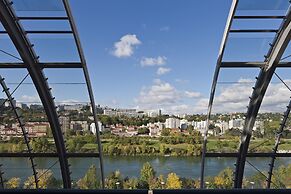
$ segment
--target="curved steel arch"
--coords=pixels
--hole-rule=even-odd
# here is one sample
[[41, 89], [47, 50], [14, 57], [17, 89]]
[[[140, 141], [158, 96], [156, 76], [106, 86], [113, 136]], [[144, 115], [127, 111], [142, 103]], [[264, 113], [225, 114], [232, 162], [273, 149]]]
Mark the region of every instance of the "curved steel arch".
[[1, 168], [2, 168], [2, 164], [0, 164], [0, 183], [2, 189], [4, 189], [4, 183], [3, 176], [1, 176], [5, 173], [1, 171], [3, 170]]
[[234, 183], [235, 188], [241, 188], [243, 180], [246, 158], [254, 124], [259, 110], [263, 99], [270, 82], [277, 66], [291, 38], [291, 10], [289, 9], [285, 19], [284, 20], [271, 48], [266, 59], [266, 64], [264, 68], [262, 68], [256, 82], [249, 104], [247, 112], [239, 149], [239, 154], [237, 158]]
[[291, 99], [283, 116], [283, 119], [280, 125], [280, 127], [276, 135], [276, 141], [273, 150], [273, 154], [271, 158], [271, 161], [269, 165], [268, 177], [266, 181], [267, 183], [267, 188], [270, 188], [272, 180], [273, 170], [276, 157], [275, 155], [276, 155], [279, 145], [282, 134], [287, 122], [289, 114], [290, 114], [291, 104]]
[[223, 36], [220, 48], [216, 66], [214, 74], [214, 76], [211, 89], [210, 97], [208, 107], [206, 124], [206, 128], [204, 133], [204, 137], [202, 153], [201, 169], [200, 180], [200, 188], [204, 188], [204, 184], [205, 157], [207, 149], [207, 136], [209, 128], [209, 124], [212, 110], [215, 93], [221, 64], [226, 44], [231, 26], [235, 12], [238, 2], [238, 0], [233, 0], [232, 3], [228, 17]]
[[39, 180], [38, 179], [37, 172], [35, 168], [36, 165], [31, 155], [32, 153], [32, 149], [29, 143], [29, 139], [28, 134], [25, 128], [25, 124], [14, 103], [13, 102], [13, 98], [10, 92], [8, 87], [6, 85], [5, 80], [0, 74], [0, 85], [1, 85], [3, 89], [3, 93], [4, 91], [6, 95], [11, 107], [12, 108], [15, 115], [20, 128], [21, 128], [23, 136], [29, 155], [29, 160], [30, 160], [34, 178], [35, 185], [37, 189], [39, 188], [38, 185]]
[[[204, 134], [204, 138], [202, 156], [200, 187], [204, 189], [204, 176], [205, 160], [207, 148], [207, 137], [215, 93], [217, 83], [219, 74], [220, 68], [233, 68], [260, 67], [261, 71], [257, 79], [252, 96], [251, 100], [250, 100], [247, 112], [247, 119], [246, 119], [239, 150], [237, 154], [237, 158], [235, 174], [234, 187], [237, 188], [241, 188], [246, 158], [252, 129], [265, 93], [276, 67], [289, 67], [289, 66], [279, 62], [290, 40], [290, 8], [285, 16], [275, 17], [273, 18], [284, 18], [281, 26], [279, 30], [276, 30], [277, 34], [266, 57], [266, 61], [259, 64], [261, 65], [256, 65], [256, 62], [223, 62], [222, 60], [225, 48], [229, 33], [238, 32], [242, 33], [247, 32], [256, 32], [253, 30], [231, 30], [231, 26], [233, 19], [257, 19], [255, 18], [263, 19], [269, 17], [251, 16], [236, 16], [235, 13], [239, 0], [233, 0], [232, 3], [227, 21], [222, 40], [213, 80], [210, 95], [207, 114], [207, 125]], [[266, 32], [263, 29], [262, 32]]]
[[52, 96], [48, 85], [47, 80], [41, 68], [38, 64], [39, 63], [38, 58], [35, 53], [27, 37], [25, 32], [22, 28], [17, 19], [16, 15], [11, 7], [11, 3], [7, 0], [0, 0], [0, 20], [2, 24], [19, 53], [25, 65], [27, 65], [27, 69], [34, 84], [44, 107], [49, 122], [51, 127], [59, 159], [64, 188], [71, 188], [71, 184], [69, 167], [66, 152], [64, 141], [54, 101]]
[[96, 129], [96, 133], [98, 146], [99, 158], [101, 173], [101, 178], [102, 186], [103, 190], [105, 187], [105, 183], [104, 170], [102, 152], [102, 148], [100, 139], [100, 135], [98, 125], [97, 113], [96, 108], [93, 91], [92, 86], [90, 80], [89, 73], [87, 67], [87, 65], [83, 50], [81, 44], [79, 36], [77, 30], [69, 4], [67, 0], [63, 0], [63, 2], [69, 21], [73, 34], [75, 41], [80, 58], [84, 75], [86, 83], [92, 109], [93, 116]]

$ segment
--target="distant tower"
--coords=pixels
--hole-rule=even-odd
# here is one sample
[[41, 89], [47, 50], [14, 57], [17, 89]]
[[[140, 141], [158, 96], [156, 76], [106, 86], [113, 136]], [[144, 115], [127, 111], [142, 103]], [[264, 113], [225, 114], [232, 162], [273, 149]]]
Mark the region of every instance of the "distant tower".
[[162, 110], [160, 108], [158, 114], [160, 117], [162, 114]]

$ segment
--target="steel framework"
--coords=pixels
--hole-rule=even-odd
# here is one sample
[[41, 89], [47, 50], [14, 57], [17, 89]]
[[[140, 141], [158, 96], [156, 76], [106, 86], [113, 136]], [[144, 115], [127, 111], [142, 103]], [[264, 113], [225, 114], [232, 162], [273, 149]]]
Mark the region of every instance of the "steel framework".
[[[256, 15], [236, 15], [237, 7], [242, 0], [233, 0], [228, 17], [221, 44], [215, 70], [212, 85], [208, 107], [206, 129], [204, 135], [204, 139], [202, 153], [201, 178], [200, 187], [204, 189], [204, 182], [205, 160], [206, 157], [216, 156], [227, 157], [237, 157], [235, 173], [234, 186], [236, 188], [241, 188], [243, 179], [246, 157], [250, 157], [253, 153], [248, 153], [248, 150], [254, 124], [263, 99], [276, 68], [283, 67], [290, 67], [290, 62], [280, 62], [283, 54], [287, 47], [291, 37], [291, 23], [290, 25], [291, 15], [289, 8], [286, 15], [276, 16], [264, 15], [260, 16]], [[228, 153], [224, 154], [218, 153], [207, 153], [207, 138], [211, 117], [216, 87], [218, 82], [219, 74], [221, 68], [259, 68], [261, 69], [256, 81], [249, 103], [244, 126], [240, 142], [238, 153]], [[239, 33], [243, 34], [248, 33], [276, 33], [272, 43], [271, 42], [269, 51], [265, 57], [265, 62], [260, 62], [244, 61], [240, 62], [236, 61], [223, 61], [224, 53], [228, 38], [231, 33]], [[258, 19], [262, 20], [267, 19], [278, 19], [283, 20], [279, 29], [232, 29], [232, 24], [234, 20], [238, 20], [240, 19], [246, 19], [250, 20], [254, 19]], [[273, 153], [268, 154], [258, 153], [255, 156], [263, 155], [272, 158], [269, 173], [269, 177], [267, 180], [267, 187], [270, 187], [272, 172], [276, 155], [277, 148], [281, 136], [278, 135]], [[283, 122], [287, 120], [287, 111], [284, 116]], [[283, 131], [285, 124], [283, 123], [279, 131]], [[285, 153], [284, 157], [289, 157], [291, 156]]]
[[[0, 20], [4, 28], [0, 33], [9, 36], [18, 52], [23, 62], [18, 63], [12, 62], [0, 63], [0, 68], [4, 68], [15, 69], [22, 68], [27, 70], [37, 91], [47, 116], [53, 135], [57, 151], [56, 153], [33, 153], [30, 147], [24, 122], [21, 118], [21, 116], [13, 103], [13, 97], [3, 79], [0, 75], [0, 83], [15, 114], [17, 120], [22, 130], [23, 135], [28, 151], [25, 153], [0, 153], [0, 157], [20, 157], [29, 158], [31, 163], [36, 186], [38, 185], [38, 179], [33, 157], [57, 157], [60, 164], [62, 179], [64, 188], [71, 189], [71, 179], [68, 158], [77, 157], [99, 157], [102, 185], [104, 189], [104, 172], [103, 165], [102, 150], [98, 125], [97, 114], [94, 97], [86, 61], [72, 13], [69, 4], [67, 0], [58, 0], [62, 3], [65, 16], [17, 16], [17, 11], [10, 0], [0, 0]], [[221, 44], [214, 74], [209, 100], [207, 116], [207, 126], [204, 135], [201, 170], [200, 187], [204, 189], [204, 181], [205, 161], [207, 157], [232, 157], [237, 158], [236, 164], [234, 186], [236, 188], [241, 188], [244, 174], [244, 170], [247, 157], [270, 157], [271, 159], [267, 181], [267, 188], [270, 188], [274, 164], [276, 157], [291, 157], [291, 153], [277, 153], [279, 142], [290, 112], [291, 100], [286, 111], [276, 138], [276, 142], [272, 153], [249, 153], [249, 146], [253, 127], [264, 96], [276, 69], [282, 67], [291, 67], [291, 62], [284, 62], [280, 61], [285, 50], [291, 38], [291, 12], [289, 8], [285, 15], [236, 15], [238, 5], [242, 0], [233, 0], [231, 6]], [[209, 129], [214, 99], [220, 71], [223, 68], [260, 68], [260, 72], [258, 76], [250, 99], [238, 152], [236, 153], [207, 153], [207, 136]], [[84, 75], [93, 115], [94, 123], [96, 127], [96, 137], [98, 145], [98, 153], [67, 153], [66, 147], [59, 120], [54, 98], [48, 83], [48, 78], [43, 74], [45, 68], [59, 68], [63, 69], [72, 68], [82, 69]], [[259, 62], [253, 61], [224, 61], [224, 55], [229, 35], [235, 33], [235, 34], [244, 33], [274, 33], [275, 35], [264, 61]], [[41, 62], [32, 44], [29, 35], [32, 34], [40, 34], [43, 36], [50, 34], [56, 35], [61, 34], [69, 34], [73, 36], [78, 55], [80, 62]], [[233, 20], [246, 20], [244, 19], [275, 20], [283, 21], [279, 29], [232, 29]], [[24, 21], [68, 21], [70, 28], [69, 30], [32, 30], [26, 29], [20, 24]], [[0, 176], [1, 186], [3, 187], [2, 169], [0, 169]]]
[[[104, 176], [103, 167], [102, 150], [98, 125], [95, 102], [92, 88], [84, 54], [82, 49], [81, 44], [77, 30], [69, 4], [67, 0], [59, 0], [63, 6], [63, 10], [66, 14], [66, 16], [58, 17], [53, 16], [45, 17], [32, 16], [18, 17], [12, 1], [6, 0], [0, 0], [0, 20], [5, 30], [0, 32], [2, 34], [7, 34], [12, 41], [20, 56], [23, 63], [1, 63], [0, 68], [25, 68], [29, 73], [30, 78], [35, 86], [47, 116], [53, 135], [57, 151], [57, 153], [41, 153], [43, 154], [31, 153], [26, 134], [24, 137], [28, 147], [28, 153], [24, 153], [15, 156], [29, 157], [31, 161], [35, 178], [35, 182], [37, 186], [37, 177], [32, 158], [35, 156], [49, 156], [58, 157], [60, 165], [63, 184], [63, 188], [71, 188], [71, 184], [70, 171], [68, 161], [68, 157], [98, 157], [100, 166], [102, 187], [104, 189]], [[43, 68], [79, 68], [83, 70], [91, 105], [94, 121], [96, 128], [96, 135], [98, 146], [98, 153], [90, 154], [67, 153], [64, 138], [62, 133], [58, 115], [54, 99], [55, 99], [52, 95], [47, 79], [44, 74]], [[47, 34], [72, 34], [74, 38], [76, 47], [79, 56], [80, 62], [71, 62], [43, 63], [39, 61], [39, 57], [36, 53], [30, 41], [28, 34], [41, 34], [44, 36]], [[24, 20], [40, 21], [47, 20], [51, 21], [62, 20], [68, 21], [70, 25], [70, 30], [55, 30], [51, 31], [43, 30], [27, 30], [20, 24]], [[21, 127], [25, 133], [24, 125], [21, 120], [15, 107], [12, 106]], [[8, 99], [11, 100], [12, 98], [8, 90], [4, 88]], [[5, 88], [4, 81], [1, 76], [1, 85]], [[12, 152], [10, 156], [13, 156]]]

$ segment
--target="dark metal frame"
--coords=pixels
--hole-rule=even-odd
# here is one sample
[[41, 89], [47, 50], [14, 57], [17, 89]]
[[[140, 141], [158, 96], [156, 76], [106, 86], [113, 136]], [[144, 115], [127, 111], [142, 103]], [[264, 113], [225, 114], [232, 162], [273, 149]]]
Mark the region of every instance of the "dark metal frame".
[[102, 148], [100, 138], [100, 131], [99, 133], [97, 114], [94, 96], [92, 87], [89, 74], [85, 57], [81, 44], [81, 42], [78, 34], [76, 25], [73, 19], [73, 17], [69, 4], [67, 0], [63, 0], [63, 2], [66, 12], [68, 16], [70, 25], [73, 32], [74, 37], [77, 47], [81, 62], [83, 69], [84, 76], [85, 78], [91, 104], [94, 121], [96, 129], [96, 134], [98, 146], [99, 158], [101, 172], [102, 188], [106, 187], [105, 186], [104, 169], [103, 165]]
[[233, 0], [232, 3], [228, 17], [221, 44], [218, 57], [214, 74], [209, 101], [208, 108], [206, 123], [206, 128], [204, 134], [203, 146], [202, 153], [201, 169], [200, 180], [200, 188], [204, 188], [204, 179], [205, 161], [205, 157], [207, 150], [207, 136], [209, 128], [211, 115], [213, 104], [216, 88], [217, 83], [220, 69], [220, 65], [221, 65], [224, 52], [225, 48], [232, 22], [238, 2], [238, 0]]
[[42, 70], [38, 65], [39, 61], [27, 37], [25, 32], [20, 25], [14, 12], [10, 2], [7, 0], [2, 0], [0, 3], [0, 20], [3, 26], [7, 32], [18, 51], [23, 61], [27, 65], [27, 69], [34, 84], [41, 100], [47, 115], [48, 120], [50, 124], [54, 138], [56, 147], [58, 153], [61, 172], [63, 180], [63, 184], [64, 188], [71, 188], [71, 184], [69, 167], [66, 152], [64, 141], [58, 117], [53, 98], [51, 94], [50, 89], [48, 85], [47, 80]]
[[[271, 159], [269, 166], [268, 177], [266, 181], [267, 185], [267, 188], [269, 188], [271, 187], [273, 171], [274, 166], [276, 157], [278, 157], [277, 154], [278, 154], [277, 152], [279, 145], [282, 134], [286, 125], [287, 120], [290, 113], [291, 105], [291, 99], [288, 106], [287, 105], [287, 110], [285, 112], [283, 116], [283, 119], [280, 125], [280, 127], [276, 135], [276, 139], [272, 154]], [[291, 156], [291, 153], [290, 154]]]
[[256, 82], [249, 104], [246, 116], [245, 124], [243, 129], [243, 133], [241, 139], [239, 151], [240, 155], [237, 159], [236, 165], [234, 185], [235, 188], [241, 188], [243, 180], [245, 164], [249, 145], [252, 133], [252, 129], [253, 127], [259, 110], [263, 99], [270, 82], [275, 71], [276, 67], [280, 60], [291, 38], [291, 11], [289, 10], [275, 39], [273, 45], [270, 50], [265, 62], [266, 62], [266, 67], [262, 68]]
[[29, 143], [31, 143], [30, 142], [27, 131], [25, 128], [25, 124], [17, 108], [13, 102], [13, 98], [8, 88], [5, 83], [4, 79], [0, 74], [0, 85], [2, 86], [3, 90], [3, 91], [6, 95], [12, 109], [15, 115], [20, 128], [21, 128], [25, 144], [26, 144], [27, 150], [29, 157], [30, 162], [33, 173], [34, 180], [35, 184], [35, 187], [38, 188], [38, 182], [39, 182], [36, 169], [35, 170], [36, 165], [33, 158], [32, 153], [32, 149]]
[[[49, 122], [52, 130], [57, 150], [57, 153], [45, 153], [41, 154], [32, 153], [27, 155], [34, 156], [47, 157], [51, 156], [55, 157], [57, 155], [59, 158], [64, 188], [71, 188], [71, 183], [68, 159], [70, 157], [85, 157], [89, 156], [94, 157], [99, 157], [102, 183], [102, 187], [104, 188], [104, 172], [103, 165], [102, 150], [98, 125], [95, 102], [92, 88], [84, 54], [82, 49], [80, 40], [70, 7], [67, 0], [60, 0], [63, 4], [67, 16], [61, 17], [37, 17], [33, 16], [17, 17], [13, 9], [12, 2], [8, 0], [0, 0], [0, 20], [4, 27], [5, 31], [1, 31], [0, 34], [4, 33], [9, 35], [19, 53], [23, 63], [0, 63], [0, 68], [26, 68], [35, 86], [45, 110]], [[91, 104], [94, 121], [96, 128], [96, 135], [98, 146], [98, 153], [85, 154], [81, 155], [76, 153], [67, 153], [65, 147], [65, 143], [58, 118], [55, 103], [48, 85], [47, 79], [44, 75], [43, 68], [82, 68], [84, 75]], [[73, 62], [41, 63], [39, 62], [38, 57], [33, 50], [33, 46], [26, 35], [30, 33], [45, 34], [61, 34], [68, 33], [73, 35], [78, 52], [80, 62]], [[56, 30], [50, 31], [45, 30], [43, 31], [34, 30], [26, 31], [21, 27], [20, 22], [22, 20], [66, 20], [70, 23], [71, 30], [61, 31]], [[13, 156], [21, 156], [21, 154], [17, 154]], [[8, 155], [3, 153], [3, 157]], [[14, 154], [10, 153], [10, 157]]]
[[[290, 62], [279, 62], [290, 40], [291, 33], [290, 30], [291, 25], [290, 23], [291, 15], [289, 10], [285, 16], [236, 16], [235, 13], [239, 0], [233, 0], [232, 3], [224, 32], [220, 48], [212, 85], [208, 107], [206, 128], [204, 134], [204, 139], [202, 153], [201, 176], [200, 188], [204, 188], [204, 179], [205, 157], [219, 156], [222, 157], [237, 157], [234, 185], [235, 188], [242, 188], [242, 183], [246, 158], [254, 156], [259, 157], [269, 157], [273, 158], [282, 156], [283, 157], [290, 157], [290, 154], [266, 153], [248, 153], [248, 149], [252, 131], [257, 115], [265, 93], [276, 68], [281, 67], [291, 67]], [[207, 137], [211, 116], [216, 87], [218, 79], [220, 68], [245, 68], [250, 67], [261, 68], [261, 71], [257, 79], [252, 96], [250, 100], [246, 116], [245, 124], [241, 138], [240, 147], [238, 153], [207, 153]], [[258, 33], [273, 32], [277, 33], [272, 43], [270, 44], [271, 48], [265, 57], [267, 59], [263, 62], [226, 62], [222, 61], [223, 56], [229, 33], [254, 33], [252, 32]], [[281, 27], [278, 29], [271, 30], [259, 29], [256, 30], [242, 29], [237, 30], [231, 29], [231, 26], [233, 19], [283, 19]]]

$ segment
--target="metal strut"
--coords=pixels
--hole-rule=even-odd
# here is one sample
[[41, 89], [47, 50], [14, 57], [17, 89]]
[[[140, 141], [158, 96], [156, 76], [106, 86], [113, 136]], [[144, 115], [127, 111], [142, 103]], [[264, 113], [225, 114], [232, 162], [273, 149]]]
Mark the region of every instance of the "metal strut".
[[100, 134], [98, 126], [98, 121], [96, 107], [93, 91], [87, 66], [87, 65], [84, 53], [82, 48], [80, 39], [78, 33], [77, 28], [74, 21], [69, 4], [67, 0], [63, 0], [64, 7], [68, 16], [68, 18], [73, 34], [81, 62], [86, 83], [92, 109], [92, 112], [96, 129], [96, 135], [98, 147], [99, 157], [99, 161], [101, 173], [101, 177], [102, 187], [104, 190], [105, 186], [105, 181], [104, 170], [102, 152], [102, 147], [100, 139]]
[[24, 139], [25, 145], [26, 143], [27, 150], [29, 154], [29, 160], [30, 160], [34, 178], [34, 180], [36, 188], [40, 188], [38, 186], [39, 179], [38, 178], [36, 168], [35, 170], [36, 165], [32, 156], [31, 157], [32, 152], [32, 149], [29, 143], [30, 143], [27, 130], [25, 128], [25, 124], [21, 115], [16, 106], [13, 102], [14, 99], [11, 94], [8, 87], [6, 85], [3, 77], [0, 74], [0, 83], [3, 89], [3, 91], [6, 95], [11, 107], [12, 108], [15, 115], [20, 128], [21, 128]]
[[228, 17], [223, 36], [221, 44], [214, 74], [209, 101], [207, 115], [206, 124], [206, 128], [204, 134], [203, 147], [201, 156], [202, 156], [201, 166], [200, 181], [200, 188], [204, 188], [204, 179], [205, 161], [205, 157], [207, 150], [207, 136], [209, 128], [210, 123], [210, 119], [212, 110], [215, 93], [220, 69], [226, 44], [231, 26], [235, 12], [238, 2], [238, 0], [233, 0], [232, 3]]
[[5, 173], [3, 172], [2, 171], [2, 166], [4, 165], [0, 164], [0, 183], [1, 189], [4, 189], [4, 183], [3, 176], [1, 176]]
[[51, 127], [59, 159], [64, 188], [71, 188], [71, 183], [70, 174], [67, 156], [60, 124], [59, 122], [55, 104], [48, 85], [47, 79], [44, 75], [42, 68], [39, 66], [39, 62], [38, 57], [35, 53], [30, 42], [27, 37], [25, 32], [19, 23], [18, 19], [11, 5], [10, 1], [6, 0], [0, 0], [0, 20], [2, 24], [16, 48], [23, 62], [27, 65], [27, 69], [34, 84], [41, 100]]
[[272, 46], [269, 51], [266, 58], [266, 65], [262, 68], [258, 77], [253, 91], [250, 100], [246, 116], [245, 124], [243, 129], [243, 133], [241, 137], [240, 145], [239, 150], [239, 156], [237, 157], [235, 173], [234, 188], [241, 188], [243, 180], [245, 164], [249, 146], [250, 141], [252, 134], [252, 129], [253, 127], [264, 96], [278, 64], [290, 40], [291, 36], [291, 13], [290, 9], [289, 9], [277, 35]]
[[287, 105], [287, 110], [285, 112], [283, 116], [283, 119], [281, 123], [280, 122], [280, 126], [279, 130], [276, 135], [276, 141], [272, 152], [271, 161], [269, 165], [268, 178], [266, 179], [267, 187], [268, 188], [270, 188], [271, 184], [272, 181], [271, 181], [273, 173], [274, 163], [275, 163], [276, 155], [280, 141], [282, 134], [283, 131], [286, 125], [287, 120], [290, 113], [291, 105], [291, 99], [288, 106]]

